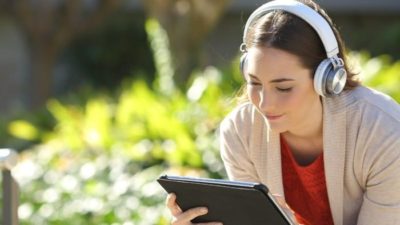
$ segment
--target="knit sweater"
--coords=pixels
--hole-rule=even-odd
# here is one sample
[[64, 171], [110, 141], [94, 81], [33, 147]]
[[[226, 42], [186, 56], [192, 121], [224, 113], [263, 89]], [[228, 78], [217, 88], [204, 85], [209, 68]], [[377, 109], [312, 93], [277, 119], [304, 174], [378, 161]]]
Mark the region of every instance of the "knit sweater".
[[309, 225], [332, 225], [333, 221], [330, 210], [329, 201], [327, 195], [323, 159], [323, 152], [310, 164], [303, 166], [299, 165], [292, 153], [290, 148], [283, 137], [281, 137], [281, 145], [282, 167], [284, 193], [286, 198], [286, 202], [295, 213], [295, 217], [300, 224]]
[[[389, 225], [400, 224], [400, 106], [389, 97], [379, 92], [361, 86], [353, 90], [344, 92], [335, 98], [322, 98], [323, 112], [323, 144], [324, 164], [328, 197], [333, 219], [335, 225]], [[268, 128], [268, 123], [250, 102], [239, 106], [230, 113], [221, 123], [220, 130], [221, 155], [229, 178], [233, 180], [260, 182], [266, 184], [272, 193], [284, 196], [282, 174], [279, 134]]]

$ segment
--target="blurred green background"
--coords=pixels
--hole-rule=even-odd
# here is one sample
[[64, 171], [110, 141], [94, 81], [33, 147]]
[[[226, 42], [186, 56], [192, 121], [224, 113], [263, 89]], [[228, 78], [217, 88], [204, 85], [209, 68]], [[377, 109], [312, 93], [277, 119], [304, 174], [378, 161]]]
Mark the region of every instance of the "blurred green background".
[[[0, 147], [14, 148], [20, 153], [20, 161], [12, 173], [19, 183], [21, 193], [19, 210], [20, 224], [93, 224], [134, 225], [168, 224], [170, 217], [164, 206], [165, 194], [155, 181], [162, 173], [217, 178], [227, 178], [218, 151], [218, 126], [223, 117], [236, 105], [235, 96], [242, 83], [238, 67], [239, 47], [244, 20], [257, 1], [246, 1], [145, 0], [141, 2], [116, 0], [92, 1], [0, 1], [0, 67], [1, 87]], [[400, 102], [400, 34], [399, 7], [388, 5], [372, 9], [367, 5], [343, 8], [343, 2], [326, 1], [327, 7], [342, 32], [350, 50], [349, 55], [365, 84], [384, 92]]]

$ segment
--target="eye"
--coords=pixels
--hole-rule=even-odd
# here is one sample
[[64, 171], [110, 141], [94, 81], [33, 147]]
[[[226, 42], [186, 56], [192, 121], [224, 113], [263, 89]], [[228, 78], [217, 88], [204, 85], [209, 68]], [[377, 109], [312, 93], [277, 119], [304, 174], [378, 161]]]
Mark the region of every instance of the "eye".
[[276, 87], [276, 88], [279, 92], [283, 92], [286, 93], [291, 91], [292, 89], [292, 87], [288, 88], [282, 88]]
[[259, 86], [263, 85], [259, 82], [250, 80], [251, 81], [247, 81], [247, 84], [253, 86]]

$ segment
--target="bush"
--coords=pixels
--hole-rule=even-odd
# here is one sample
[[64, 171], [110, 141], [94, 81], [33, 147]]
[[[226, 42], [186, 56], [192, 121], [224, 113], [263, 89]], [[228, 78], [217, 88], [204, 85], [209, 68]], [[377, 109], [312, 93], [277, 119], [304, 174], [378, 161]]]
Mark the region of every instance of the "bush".
[[21, 186], [21, 201], [20, 210], [21, 224], [166, 224], [164, 202], [165, 194], [154, 180], [163, 173], [183, 174], [217, 178], [225, 177], [222, 163], [219, 156], [216, 130], [221, 119], [231, 109], [228, 94], [221, 89], [221, 82], [225, 81], [228, 74], [224, 75], [215, 68], [209, 67], [204, 71], [195, 73], [192, 84], [186, 93], [176, 90], [170, 96], [151, 89], [144, 81], [125, 82], [121, 91], [116, 97], [98, 94], [81, 104], [66, 104], [54, 99], [48, 102], [47, 108], [55, 123], [54, 129], [39, 129], [36, 125], [24, 120], [13, 121], [9, 124], [10, 132], [21, 139], [27, 139], [42, 143], [21, 154], [21, 160], [14, 173]]
[[360, 66], [362, 70], [361, 76], [365, 85], [372, 87], [385, 93], [389, 95], [394, 98], [398, 102], [400, 102], [400, 60], [393, 62], [390, 56], [386, 55], [382, 55], [374, 58], [370, 58], [370, 55], [366, 52], [362, 52], [356, 53], [352, 53], [352, 58], [359, 62]]
[[[164, 75], [173, 71], [168, 59], [168, 54], [156, 54], [161, 51], [168, 53], [163, 34], [155, 22], [151, 21], [146, 25], [154, 50], [158, 76], [152, 89], [145, 81], [124, 81], [118, 94], [100, 94], [90, 89], [84, 89], [81, 94], [73, 94], [66, 100], [50, 100], [44, 113], [38, 114], [39, 119], [31, 115], [25, 119], [21, 117], [8, 123], [7, 129], [0, 129], [6, 131], [25, 145], [32, 144], [27, 150], [21, 153], [21, 161], [13, 172], [21, 187], [21, 203], [19, 209], [21, 224], [140, 224], [168, 224], [164, 204], [165, 194], [155, 181], [161, 173], [168, 173], [218, 178], [226, 177], [219, 157], [216, 130], [221, 119], [232, 107], [229, 101], [241, 78], [236, 64], [222, 71], [210, 66], [202, 71], [194, 71], [190, 84], [187, 91], [178, 90], [167, 81], [172, 78]], [[43, 115], [48, 115], [43, 122]]]

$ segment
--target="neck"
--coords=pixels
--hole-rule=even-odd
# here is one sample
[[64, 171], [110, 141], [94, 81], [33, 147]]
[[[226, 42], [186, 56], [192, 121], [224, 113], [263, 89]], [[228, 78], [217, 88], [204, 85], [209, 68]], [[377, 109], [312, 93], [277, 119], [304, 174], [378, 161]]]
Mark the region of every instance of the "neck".
[[300, 139], [306, 139], [310, 140], [321, 139], [322, 137], [323, 132], [322, 119], [322, 115], [321, 118], [315, 118], [315, 121], [309, 122], [308, 123], [306, 122], [302, 123], [305, 125], [298, 133], [296, 130], [284, 132], [286, 133], [286, 135]]
[[299, 149], [317, 150], [322, 150], [323, 146], [323, 111], [322, 104], [320, 101], [318, 105], [317, 103], [310, 111], [315, 113], [309, 116], [301, 123], [293, 129], [287, 131], [282, 134], [286, 140], [294, 146], [298, 146]]
[[290, 135], [291, 136], [303, 139], [310, 139], [308, 140], [318, 139], [322, 138], [323, 128], [323, 111], [322, 104], [320, 101], [318, 104], [314, 105], [310, 111], [310, 112], [314, 112], [305, 118], [302, 123], [300, 123], [295, 127], [292, 129], [287, 131]]
[[297, 135], [293, 135], [292, 133], [288, 132], [281, 133], [285, 139], [289, 144], [292, 147], [297, 149], [298, 150], [306, 152], [310, 151], [311, 152], [319, 152], [323, 147], [323, 140], [322, 131], [320, 134], [316, 134], [312, 136], [308, 136], [302, 135], [301, 136]]
[[294, 135], [290, 132], [286, 132], [282, 133], [282, 135], [289, 146], [292, 153], [298, 164], [303, 165], [303, 166], [308, 165], [312, 162], [322, 153], [323, 149], [323, 140], [322, 131], [312, 134], [314, 135]]

